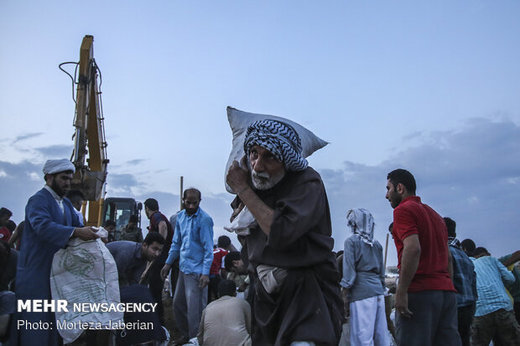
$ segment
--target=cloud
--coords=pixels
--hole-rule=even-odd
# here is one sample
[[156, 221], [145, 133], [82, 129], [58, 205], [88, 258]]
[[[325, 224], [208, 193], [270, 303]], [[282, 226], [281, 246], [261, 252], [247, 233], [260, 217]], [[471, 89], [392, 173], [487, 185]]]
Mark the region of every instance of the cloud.
[[135, 190], [142, 186], [143, 186], [135, 176], [131, 174], [125, 174], [109, 173], [107, 177], [107, 185], [106, 190], [109, 196], [114, 197], [124, 196], [135, 197]]
[[30, 133], [18, 136], [14, 139], [13, 144], [15, 144], [18, 142], [33, 138], [38, 137], [44, 134], [42, 132], [38, 132], [36, 133]]
[[136, 159], [128, 161], [124, 164], [129, 165], [131, 165], [136, 166], [140, 164], [145, 162], [147, 160], [143, 159]]
[[[376, 223], [376, 236], [381, 243], [385, 240], [387, 225], [392, 221], [392, 210], [385, 198], [386, 174], [396, 168], [406, 168], [414, 174], [418, 186], [417, 193], [423, 201], [431, 206], [444, 216], [449, 216], [457, 221], [458, 238], [473, 238], [477, 244], [489, 248], [496, 256], [517, 250], [510, 240], [517, 237], [516, 233], [520, 226], [520, 215], [517, 211], [517, 207], [520, 203], [520, 152], [520, 126], [509, 120], [494, 121], [487, 119], [471, 119], [458, 131], [440, 131], [423, 134], [420, 144], [400, 150], [379, 165], [367, 166], [346, 161], [342, 170], [325, 170], [321, 171], [329, 196], [336, 247], [341, 249], [343, 240], [347, 237], [345, 215], [348, 208], [361, 207], [369, 209], [374, 215]], [[392, 245], [390, 256], [395, 256]], [[395, 258], [389, 257], [389, 261], [395, 262]]]
[[0, 176], [0, 206], [5, 207], [13, 211], [13, 215], [12, 219], [17, 223], [23, 220], [25, 205], [29, 197], [44, 185], [43, 174], [41, 171], [41, 164], [35, 164], [26, 160], [16, 164], [0, 161], [0, 171], [5, 173]]
[[41, 147], [35, 148], [36, 151], [46, 158], [70, 158], [73, 150], [73, 146], [69, 145], [50, 145], [52, 146]]
[[[423, 132], [419, 135], [413, 135], [413, 146], [407, 139], [403, 139], [403, 148], [397, 150], [386, 160], [377, 165], [366, 165], [345, 160], [341, 169], [320, 169], [329, 200], [336, 250], [340, 250], [347, 235], [345, 217], [348, 209], [359, 207], [367, 208], [374, 214], [376, 225], [376, 238], [385, 246], [388, 225], [392, 219], [392, 210], [385, 198], [386, 174], [398, 167], [409, 169], [416, 176], [419, 196], [443, 216], [450, 216], [456, 221], [459, 239], [472, 238], [478, 245], [485, 246], [496, 256], [517, 250], [515, 241], [520, 226], [520, 214], [517, 210], [520, 200], [520, 126], [510, 120], [470, 119], [460, 129], [431, 132]], [[40, 164], [35, 164], [31, 161], [23, 161], [17, 164], [0, 161], [0, 206], [9, 207], [15, 214], [13, 218], [16, 222], [22, 221], [26, 200], [44, 184]], [[169, 217], [179, 209], [179, 195], [152, 190], [147, 183], [140, 180], [141, 175], [109, 173], [108, 177], [107, 196], [116, 197], [132, 197], [142, 202], [149, 197], [158, 198], [163, 213]], [[234, 196], [226, 193], [208, 194], [203, 193], [201, 207], [213, 217], [215, 225], [215, 237], [224, 233], [221, 227], [227, 224], [230, 213], [229, 204]], [[395, 264], [397, 260], [392, 242], [389, 246], [388, 264]], [[144, 227], [148, 223], [143, 213]]]

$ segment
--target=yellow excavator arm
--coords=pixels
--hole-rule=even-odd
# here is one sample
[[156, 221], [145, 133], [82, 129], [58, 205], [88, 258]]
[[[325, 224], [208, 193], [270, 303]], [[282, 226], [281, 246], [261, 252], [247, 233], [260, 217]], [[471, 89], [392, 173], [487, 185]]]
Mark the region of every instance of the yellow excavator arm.
[[93, 36], [87, 35], [83, 39], [80, 50], [80, 60], [77, 72], [76, 107], [74, 121], [75, 130], [74, 139], [74, 149], [72, 157], [76, 170], [72, 183], [72, 189], [81, 191], [88, 202], [88, 215], [85, 219], [85, 225], [94, 226], [100, 226], [102, 218], [101, 214], [106, 182], [108, 160], [106, 151], [107, 143], [105, 137], [102, 111], [101, 94], [99, 89], [100, 77], [99, 69], [94, 59], [93, 50]]

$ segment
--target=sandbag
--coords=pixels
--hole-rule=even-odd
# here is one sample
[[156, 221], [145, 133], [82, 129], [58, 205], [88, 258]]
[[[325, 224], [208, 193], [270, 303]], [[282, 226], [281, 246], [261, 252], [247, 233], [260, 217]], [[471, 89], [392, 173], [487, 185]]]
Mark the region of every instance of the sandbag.
[[[116, 311], [98, 312], [85, 311], [73, 308], [74, 303], [95, 303], [116, 304], [120, 303], [120, 297], [117, 267], [112, 255], [100, 239], [88, 241], [83, 241], [77, 238], [72, 238], [65, 249], [61, 249], [54, 255], [50, 277], [52, 300], [67, 300], [68, 312], [56, 310], [56, 317], [58, 330], [65, 343], [71, 343], [83, 333], [84, 329], [80, 328], [70, 328], [71, 325], [78, 325], [86, 323], [106, 328], [123, 322], [123, 312]], [[69, 326], [65, 328], [59, 328], [65, 321]]]
[[[302, 146], [302, 154], [304, 157], [308, 157], [317, 150], [327, 145], [329, 143], [314, 135], [314, 133], [302, 126], [290, 120], [278, 116], [250, 113], [238, 110], [228, 106], [227, 111], [228, 120], [233, 134], [232, 149], [226, 165], [224, 177], [226, 177], [230, 167], [235, 160], [239, 162], [244, 155], [244, 150], [243, 148], [246, 132], [249, 125], [258, 120], [269, 119], [277, 120], [291, 125], [296, 131], [300, 137]], [[225, 182], [226, 190], [231, 193], [235, 193], [227, 183]]]

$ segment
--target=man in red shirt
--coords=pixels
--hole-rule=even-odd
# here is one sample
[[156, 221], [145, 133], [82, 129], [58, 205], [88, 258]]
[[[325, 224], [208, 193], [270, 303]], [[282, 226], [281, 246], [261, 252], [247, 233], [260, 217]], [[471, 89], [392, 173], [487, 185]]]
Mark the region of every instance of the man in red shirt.
[[213, 260], [212, 264], [210, 268], [210, 280], [208, 288], [208, 302], [218, 299], [218, 285], [222, 278], [226, 278], [225, 276], [221, 276], [221, 269], [224, 269], [223, 262], [224, 257], [232, 250], [231, 239], [224, 235], [219, 237], [217, 243], [217, 247], [213, 251]]
[[406, 345], [461, 345], [461, 341], [457, 327], [457, 312], [456, 293], [451, 278], [451, 257], [448, 247], [447, 231], [444, 221], [440, 215], [427, 205], [422, 203], [420, 197], [415, 195], [416, 183], [412, 174], [404, 169], [396, 169], [387, 175], [386, 197], [394, 210], [393, 236], [398, 255], [398, 267], [400, 271], [400, 275], [395, 297], [397, 342], [399, 346]]
[[8, 226], [9, 226], [10, 218], [12, 216], [12, 212], [8, 209], [3, 207], [1, 208], [0, 209], [0, 240], [2, 240], [6, 242], [8, 242], [11, 235], [14, 230], [10, 230]]

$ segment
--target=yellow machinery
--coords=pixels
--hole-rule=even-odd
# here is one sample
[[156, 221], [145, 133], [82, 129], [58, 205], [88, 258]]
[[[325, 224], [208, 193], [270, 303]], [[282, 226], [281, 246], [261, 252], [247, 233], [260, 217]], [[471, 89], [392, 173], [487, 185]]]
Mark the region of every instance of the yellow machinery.
[[[77, 169], [72, 181], [72, 189], [81, 191], [88, 202], [88, 209], [84, 203], [83, 210], [87, 226], [102, 226], [108, 219], [116, 222], [116, 241], [121, 230], [128, 222], [130, 215], [137, 215], [139, 228], [141, 223], [140, 212], [143, 204], [137, 202], [132, 198], [108, 198], [104, 200], [107, 172], [108, 159], [106, 150], [107, 144], [105, 137], [100, 87], [101, 83], [101, 74], [93, 56], [93, 36], [87, 35], [83, 39], [80, 50], [80, 62], [66, 62], [61, 64], [60, 69], [69, 75], [76, 86], [76, 92], [74, 100], [76, 105], [74, 121], [75, 130], [74, 137], [74, 148], [71, 160]], [[61, 68], [65, 64], [74, 64], [76, 67], [74, 77]]]
[[[107, 166], [109, 162], [106, 149], [107, 145], [105, 137], [102, 110], [100, 83], [101, 76], [93, 54], [93, 36], [87, 35], [83, 39], [80, 50], [80, 61], [76, 65], [75, 77], [71, 76], [73, 83], [77, 85], [75, 102], [76, 106], [74, 120], [75, 132], [73, 137], [74, 141], [74, 148], [71, 160], [77, 169], [72, 181], [72, 189], [82, 191], [88, 204], [85, 226], [99, 226], [102, 222], [102, 211], [107, 172]], [[83, 208], [85, 214], [85, 204]]]

